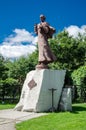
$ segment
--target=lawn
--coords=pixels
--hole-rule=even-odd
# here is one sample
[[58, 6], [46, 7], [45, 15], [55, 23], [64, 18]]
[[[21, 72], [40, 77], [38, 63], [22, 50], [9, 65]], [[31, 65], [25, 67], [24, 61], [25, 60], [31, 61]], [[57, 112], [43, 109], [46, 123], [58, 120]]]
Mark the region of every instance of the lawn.
[[11, 109], [15, 107], [15, 104], [0, 104], [0, 110], [7, 109]]
[[37, 118], [36, 118], [22, 122], [23, 123], [16, 124], [16, 126], [17, 130], [86, 130], [86, 103], [82, 103], [84, 104], [74, 104], [73, 107], [73, 111], [71, 112], [63, 112], [53, 113], [49, 113], [48, 115]]

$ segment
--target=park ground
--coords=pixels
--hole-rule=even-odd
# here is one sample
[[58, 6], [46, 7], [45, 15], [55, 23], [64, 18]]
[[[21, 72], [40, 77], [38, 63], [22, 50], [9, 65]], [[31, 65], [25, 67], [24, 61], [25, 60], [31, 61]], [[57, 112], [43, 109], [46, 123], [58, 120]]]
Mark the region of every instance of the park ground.
[[86, 103], [80, 103], [78, 104], [73, 104], [73, 108], [72, 112], [65, 112], [49, 113], [50, 114], [37, 118], [33, 118], [35, 119], [28, 120], [16, 125], [17, 130], [86, 130]]
[[[20, 122], [22, 123], [17, 123], [16, 125], [16, 129], [19, 130], [86, 130], [86, 103], [76, 103], [78, 104], [73, 104], [73, 105], [72, 109], [73, 108], [71, 112], [61, 112], [51, 113], [47, 113], [46, 115], [36, 118], [31, 119], [26, 121]], [[0, 108], [1, 110], [6, 109], [14, 108], [15, 106], [15, 104], [0, 104]]]

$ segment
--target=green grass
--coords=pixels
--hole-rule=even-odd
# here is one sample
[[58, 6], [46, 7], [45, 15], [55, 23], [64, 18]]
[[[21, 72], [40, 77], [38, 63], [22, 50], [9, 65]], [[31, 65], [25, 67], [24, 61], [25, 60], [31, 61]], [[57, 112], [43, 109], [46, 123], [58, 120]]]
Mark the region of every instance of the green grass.
[[74, 104], [73, 107], [73, 111], [71, 112], [65, 112], [53, 113], [49, 113], [48, 115], [37, 118], [36, 118], [29, 120], [23, 122], [16, 125], [17, 130], [86, 130], [86, 104]]
[[15, 104], [0, 104], [0, 110], [7, 109], [11, 109], [15, 107]]

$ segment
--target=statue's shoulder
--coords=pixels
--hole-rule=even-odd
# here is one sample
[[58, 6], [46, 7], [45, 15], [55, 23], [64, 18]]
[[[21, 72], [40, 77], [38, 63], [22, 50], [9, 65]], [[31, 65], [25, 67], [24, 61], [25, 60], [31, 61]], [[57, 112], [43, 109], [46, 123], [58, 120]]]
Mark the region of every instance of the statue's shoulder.
[[47, 23], [46, 21], [45, 24], [49, 25], [48, 21]]

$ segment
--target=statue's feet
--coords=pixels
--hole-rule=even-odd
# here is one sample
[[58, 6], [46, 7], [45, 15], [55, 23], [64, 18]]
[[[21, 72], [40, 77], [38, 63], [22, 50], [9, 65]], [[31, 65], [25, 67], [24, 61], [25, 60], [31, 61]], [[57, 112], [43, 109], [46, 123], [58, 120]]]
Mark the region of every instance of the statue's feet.
[[41, 63], [37, 65], [36, 64], [36, 69], [49, 69], [48, 65], [44, 64], [45, 63]]

